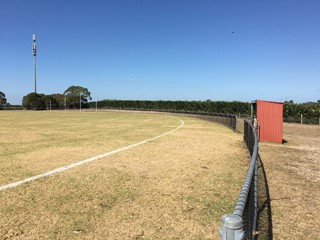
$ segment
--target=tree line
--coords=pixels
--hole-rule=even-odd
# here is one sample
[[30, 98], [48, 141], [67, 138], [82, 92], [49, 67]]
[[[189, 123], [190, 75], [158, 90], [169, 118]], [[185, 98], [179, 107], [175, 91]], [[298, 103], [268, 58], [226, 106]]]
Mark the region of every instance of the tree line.
[[283, 111], [283, 113], [284, 121], [289, 122], [294, 122], [299, 123], [301, 119], [301, 113], [303, 117], [303, 123], [310, 124], [319, 124], [320, 112], [320, 100], [317, 101], [319, 102], [313, 102], [301, 103], [299, 104], [295, 103], [291, 100], [292, 101], [288, 101], [284, 102]]
[[71, 86], [65, 90], [63, 94], [59, 93], [47, 95], [40, 93], [36, 93], [34, 92], [30, 93], [23, 97], [22, 102], [23, 107], [28, 110], [36, 110], [59, 109], [73, 109], [84, 108], [88, 108], [89, 106], [88, 101], [92, 99], [90, 91], [86, 88], [79, 86]]
[[[149, 110], [157, 110], [164, 111], [168, 110], [175, 111], [210, 112], [235, 114], [235, 115], [247, 117], [251, 115], [251, 103], [247, 102], [234, 101], [230, 102], [226, 101], [213, 101], [209, 100], [203, 101], [169, 101], [157, 100], [153, 101], [147, 100], [108, 100], [108, 99], [96, 102], [88, 102], [92, 99], [90, 91], [87, 88], [79, 86], [71, 86], [65, 90], [63, 94], [59, 93], [49, 95], [34, 93], [30, 93], [23, 97], [22, 104], [25, 109], [39, 110], [54, 109], [80, 109], [80, 103], [82, 108], [95, 108], [97, 103], [98, 108], [113, 109], [126, 109]], [[302, 113], [304, 123], [309, 124], [319, 124], [320, 110], [320, 99], [318, 102], [296, 103], [292, 101], [285, 101], [283, 107], [283, 113], [284, 121], [289, 122], [300, 122]], [[13, 106], [7, 103], [6, 95], [0, 90], [0, 109], [21, 109], [21, 106]]]
[[[157, 100], [153, 101], [145, 100], [104, 100], [97, 102], [98, 108], [115, 109], [134, 109], [155, 110], [166, 111], [164, 110], [179, 111], [206, 112], [226, 113], [235, 114], [239, 114], [247, 116], [250, 115], [250, 103], [246, 102], [232, 101], [234, 102], [220, 101], [213, 101], [209, 100], [203, 101], [169, 101]], [[96, 103], [94, 102], [89, 102], [90, 108], [96, 108]]]
[[8, 101], [7, 103], [7, 99], [6, 96], [4, 92], [0, 91], [0, 110], [21, 110], [22, 108], [22, 106], [20, 105], [11, 105]]
[[[154, 101], [142, 100], [103, 100], [96, 102], [90, 102], [89, 104], [90, 108], [96, 108], [96, 103], [98, 108], [113, 109], [153, 110], [168, 111], [181, 111], [204, 112], [226, 113], [233, 114], [238, 116], [247, 117], [251, 115], [251, 103], [247, 102], [231, 101], [233, 102], [223, 101], [213, 101], [209, 100], [203, 101], [166, 101], [158, 100]], [[295, 122], [299, 123], [301, 118], [301, 114], [303, 115], [304, 123], [309, 124], [319, 124], [320, 106], [320, 99], [318, 102], [294, 103], [293, 100], [284, 102], [283, 109], [283, 113], [284, 121], [289, 122]]]

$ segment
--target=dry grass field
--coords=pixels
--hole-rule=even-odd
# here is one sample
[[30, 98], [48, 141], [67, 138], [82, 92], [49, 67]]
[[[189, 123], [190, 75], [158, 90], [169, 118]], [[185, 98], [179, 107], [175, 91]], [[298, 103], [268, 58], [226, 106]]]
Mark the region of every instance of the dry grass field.
[[273, 231], [274, 239], [319, 239], [320, 233], [320, 199], [320, 126], [314, 126], [284, 123], [283, 138], [288, 142], [281, 144], [260, 143], [260, 154], [266, 170], [270, 190], [273, 221]]
[[236, 134], [229, 129], [220, 125], [196, 119], [155, 114], [114, 112], [83, 113], [75, 112], [35, 112], [31, 111], [11, 112], [1, 111], [0, 142], [0, 185], [15, 181], [106, 152], [157, 136], [176, 128], [180, 123], [179, 117], [185, 122], [184, 126], [171, 134], [128, 150], [55, 175], [0, 192], [0, 239], [218, 239], [219, 219], [224, 213], [231, 213], [236, 200], [246, 172], [248, 155], [243, 143], [241, 134]]
[[1, 125], [0, 130], [1, 140], [0, 151], [1, 155], [0, 164], [0, 185], [34, 175], [64, 165], [124, 146], [155, 136], [168, 131], [172, 129], [179, 124], [179, 120], [162, 116], [155, 117], [151, 115], [139, 114], [134, 115], [129, 113], [116, 114], [100, 113], [58, 112], [45, 112], [21, 111], [19, 112], [1, 111]]

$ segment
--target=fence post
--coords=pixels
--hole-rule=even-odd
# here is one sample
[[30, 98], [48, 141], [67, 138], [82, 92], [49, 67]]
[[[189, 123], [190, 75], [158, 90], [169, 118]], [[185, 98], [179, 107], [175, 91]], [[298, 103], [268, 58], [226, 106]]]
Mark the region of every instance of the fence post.
[[227, 215], [223, 215], [221, 219], [220, 234], [220, 240], [242, 240], [244, 236], [243, 223], [243, 221], [241, 217], [237, 215], [233, 214], [225, 214]]

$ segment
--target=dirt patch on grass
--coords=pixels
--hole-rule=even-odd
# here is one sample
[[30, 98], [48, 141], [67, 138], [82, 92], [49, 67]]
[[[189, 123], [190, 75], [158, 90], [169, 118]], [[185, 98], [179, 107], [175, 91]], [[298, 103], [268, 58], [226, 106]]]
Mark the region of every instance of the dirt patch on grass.
[[320, 182], [320, 127], [304, 125], [284, 123], [284, 128], [283, 137], [287, 142], [281, 145], [277, 144], [260, 143], [260, 154], [265, 166], [269, 183], [273, 216], [273, 227], [274, 239], [317, 239], [320, 234], [319, 225], [320, 227], [320, 218], [318, 213], [320, 209], [320, 190], [319, 186]]
[[[246, 170], [248, 162], [248, 156], [242, 141], [242, 135], [237, 134], [222, 126], [210, 122], [189, 118], [184, 118], [185, 126], [177, 131], [165, 137], [135, 148], [54, 176], [23, 185], [0, 193], [0, 238], [31, 239], [218, 239], [219, 219], [223, 214], [232, 212], [233, 207], [238, 195]], [[161, 120], [168, 128], [172, 123], [163, 122], [163, 117]], [[129, 139], [135, 137], [127, 135]]]

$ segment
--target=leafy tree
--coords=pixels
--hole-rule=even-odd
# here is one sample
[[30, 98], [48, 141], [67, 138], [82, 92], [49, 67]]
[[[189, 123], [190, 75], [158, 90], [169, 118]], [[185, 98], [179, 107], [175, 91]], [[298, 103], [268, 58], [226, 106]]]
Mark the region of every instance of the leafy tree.
[[56, 100], [56, 99], [49, 95], [46, 95], [42, 96], [42, 99], [44, 103], [45, 107], [45, 109], [50, 109], [51, 106], [51, 109], [56, 109], [58, 108], [58, 104]]
[[46, 109], [46, 96], [43, 94], [38, 94], [34, 92], [33, 92], [23, 97], [22, 103], [23, 107], [29, 110], [41, 110]]
[[88, 107], [88, 100], [92, 100], [90, 91], [86, 88], [79, 86], [71, 86], [66, 90], [65, 90], [64, 94], [66, 97], [67, 105], [71, 108], [79, 108], [80, 106], [80, 101], [82, 107]]
[[50, 102], [51, 99], [51, 105], [52, 109], [64, 109], [65, 105], [64, 100], [65, 102], [65, 96], [63, 94], [57, 93], [55, 94], [47, 95], [47, 96]]
[[0, 91], [0, 106], [2, 106], [6, 104], [7, 102], [6, 103], [7, 100], [4, 93]]

